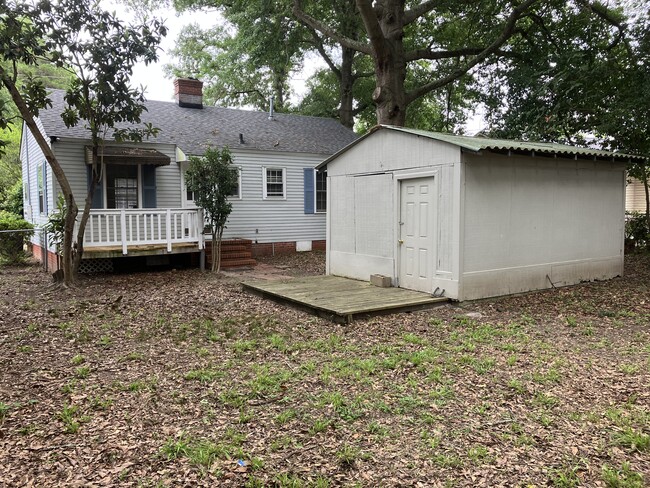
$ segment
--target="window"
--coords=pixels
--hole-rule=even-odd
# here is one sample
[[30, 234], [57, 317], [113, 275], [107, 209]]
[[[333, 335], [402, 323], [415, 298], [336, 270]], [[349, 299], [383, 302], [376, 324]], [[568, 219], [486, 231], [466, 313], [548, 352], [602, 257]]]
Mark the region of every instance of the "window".
[[241, 167], [235, 167], [234, 169], [237, 173], [237, 185], [235, 189], [230, 195], [230, 197], [242, 199], [241, 189], [242, 169]]
[[39, 213], [45, 213], [45, 187], [44, 174], [45, 168], [43, 162], [37, 166], [37, 181], [38, 197]]
[[[194, 192], [190, 191], [187, 187], [187, 181], [185, 177], [185, 173], [189, 166], [186, 162], [182, 168], [183, 180], [183, 186], [185, 193], [185, 199], [187, 204], [194, 205]], [[235, 189], [229, 196], [233, 198], [237, 198], [242, 199], [242, 194], [241, 190], [242, 168], [240, 167], [235, 167], [234, 169], [237, 173], [238, 176], [237, 185]]]
[[123, 209], [138, 208], [138, 165], [106, 165], [106, 182], [107, 208]]
[[273, 199], [282, 198], [286, 198], [285, 187], [285, 172], [284, 168], [263, 168], [263, 199], [271, 198]]
[[327, 178], [327, 171], [316, 171], [315, 174], [316, 182], [315, 186], [316, 212], [319, 213], [326, 212]]

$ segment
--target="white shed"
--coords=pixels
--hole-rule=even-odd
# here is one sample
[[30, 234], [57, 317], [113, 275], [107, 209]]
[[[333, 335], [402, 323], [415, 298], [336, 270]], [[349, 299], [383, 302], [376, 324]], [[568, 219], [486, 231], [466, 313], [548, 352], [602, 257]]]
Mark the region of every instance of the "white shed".
[[327, 168], [327, 273], [367, 281], [372, 273], [390, 276], [393, 285], [461, 300], [476, 299], [611, 278], [623, 274], [625, 187], [625, 163], [637, 157], [604, 151], [553, 144], [529, 143], [442, 134], [388, 126], [379, 126], [323, 162], [318, 168]]

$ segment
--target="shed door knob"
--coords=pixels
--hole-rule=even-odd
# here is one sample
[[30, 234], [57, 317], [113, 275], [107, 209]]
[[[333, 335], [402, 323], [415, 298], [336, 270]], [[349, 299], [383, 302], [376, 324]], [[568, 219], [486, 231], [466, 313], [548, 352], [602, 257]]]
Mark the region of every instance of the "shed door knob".
[[401, 239], [399, 239], [398, 242], [400, 245], [404, 243], [405, 242]]

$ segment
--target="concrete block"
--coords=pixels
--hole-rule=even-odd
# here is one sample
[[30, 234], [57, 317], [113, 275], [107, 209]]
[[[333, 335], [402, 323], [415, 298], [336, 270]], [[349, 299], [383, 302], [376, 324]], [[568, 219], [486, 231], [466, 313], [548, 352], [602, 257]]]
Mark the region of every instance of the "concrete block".
[[392, 286], [391, 281], [391, 277], [377, 274], [374, 274], [370, 276], [370, 281], [372, 285], [385, 288], [390, 287]]

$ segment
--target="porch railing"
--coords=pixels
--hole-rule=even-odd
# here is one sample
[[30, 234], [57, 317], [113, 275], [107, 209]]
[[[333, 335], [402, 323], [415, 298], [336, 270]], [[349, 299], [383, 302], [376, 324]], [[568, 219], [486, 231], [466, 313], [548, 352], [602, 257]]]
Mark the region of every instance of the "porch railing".
[[128, 247], [150, 245], [166, 245], [167, 251], [171, 253], [173, 244], [186, 243], [196, 243], [199, 249], [203, 249], [204, 243], [202, 232], [204, 227], [202, 211], [197, 209], [92, 209], [90, 214], [84, 235], [84, 249], [90, 249], [96, 247], [121, 247], [123, 255], [128, 254]]

